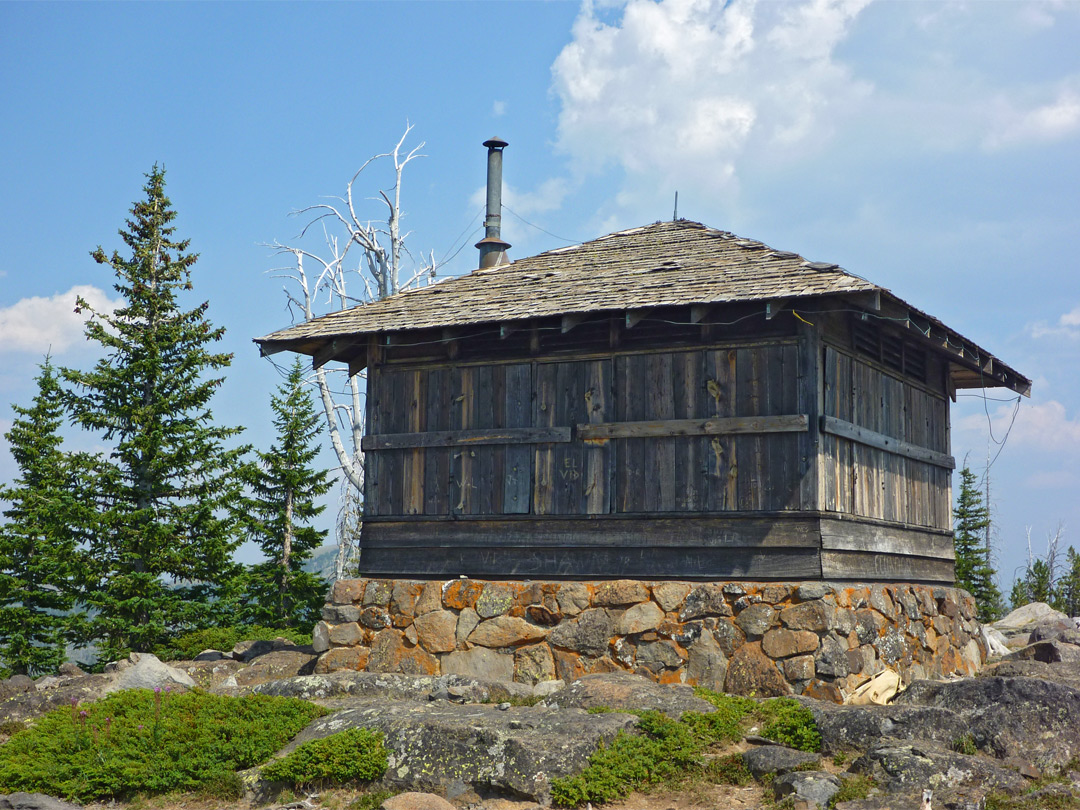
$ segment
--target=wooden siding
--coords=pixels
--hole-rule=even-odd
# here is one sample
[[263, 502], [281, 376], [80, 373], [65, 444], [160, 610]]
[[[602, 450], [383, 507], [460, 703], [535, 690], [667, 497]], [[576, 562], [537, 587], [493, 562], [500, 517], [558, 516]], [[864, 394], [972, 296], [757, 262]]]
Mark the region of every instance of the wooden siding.
[[[944, 530], [951, 530], [951, 458], [949, 454], [948, 403], [944, 393], [934, 393], [930, 388], [898, 377], [834, 347], [826, 346], [824, 368], [824, 413], [826, 426], [822, 432], [822, 510]], [[896, 439], [896, 446], [885, 450], [881, 437]], [[861, 441], [856, 438], [861, 430], [870, 432]], [[838, 422], [830, 431], [830, 419]]]
[[544, 516], [810, 510], [815, 492], [801, 484], [813, 464], [806, 409], [813, 398], [812, 381], [802, 373], [797, 342], [789, 340], [703, 349], [625, 353], [599, 358], [410, 367], [376, 366], [368, 372], [368, 435], [363, 442], [368, 466], [365, 520], [399, 516], [497, 515], [529, 514]]

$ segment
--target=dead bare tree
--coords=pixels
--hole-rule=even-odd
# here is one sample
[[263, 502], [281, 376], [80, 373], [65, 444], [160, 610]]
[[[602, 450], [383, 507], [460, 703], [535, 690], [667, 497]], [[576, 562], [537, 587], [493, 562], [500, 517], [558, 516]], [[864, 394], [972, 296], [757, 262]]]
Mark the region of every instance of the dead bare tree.
[[[292, 264], [272, 270], [272, 276], [287, 279], [283, 288], [291, 315], [306, 322], [318, 316], [375, 301], [435, 278], [434, 253], [416, 258], [404, 244], [410, 232], [402, 232], [401, 190], [405, 166], [422, 155], [423, 141], [410, 149], [404, 146], [414, 126], [407, 124], [404, 133], [391, 151], [368, 158], [348, 182], [343, 196], [295, 211], [291, 215], [309, 218], [295, 242], [287, 244], [276, 241], [268, 245], [276, 255], [290, 257]], [[343, 490], [336, 534], [338, 553], [335, 562], [335, 576], [342, 577], [355, 557], [364, 480], [363, 458], [360, 445], [364, 430], [364, 373], [349, 376], [345, 369], [316, 368], [310, 380], [316, 388], [324, 410], [330, 440], [342, 472]], [[362, 202], [376, 204], [382, 215], [368, 220], [360, 214], [353, 189], [363, 172], [388, 161], [392, 164], [392, 184]], [[346, 375], [340, 386], [331, 384], [331, 375]], [[317, 247], [308, 247], [314, 233], [321, 237]], [[408, 263], [408, 278], [402, 282], [404, 263]]]

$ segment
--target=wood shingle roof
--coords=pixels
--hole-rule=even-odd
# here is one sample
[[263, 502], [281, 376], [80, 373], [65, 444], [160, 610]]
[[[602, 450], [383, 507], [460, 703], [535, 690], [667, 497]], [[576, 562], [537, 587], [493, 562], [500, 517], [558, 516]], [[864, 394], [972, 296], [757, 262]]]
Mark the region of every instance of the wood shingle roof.
[[[991, 355], [926, 314], [912, 308], [886, 290], [833, 264], [811, 262], [796, 254], [775, 250], [760, 242], [684, 219], [624, 230], [578, 245], [561, 248], [472, 273], [330, 314], [255, 339], [264, 354], [289, 349], [311, 354], [319, 343], [382, 333], [504, 322], [573, 314], [686, 305], [745, 303], [865, 294], [886, 296], [929, 324], [916, 326], [929, 337], [931, 327], [943, 331], [945, 350], [968, 352], [975, 364], [994, 359]], [[1031, 384], [1023, 376], [1008, 368], [1012, 378]]]

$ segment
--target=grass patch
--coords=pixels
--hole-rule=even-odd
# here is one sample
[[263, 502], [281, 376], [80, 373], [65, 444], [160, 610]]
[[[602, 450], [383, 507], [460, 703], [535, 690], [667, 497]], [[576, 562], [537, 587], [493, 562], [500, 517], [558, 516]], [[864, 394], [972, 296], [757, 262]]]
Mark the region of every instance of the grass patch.
[[249, 626], [240, 626], [208, 628], [187, 633], [179, 636], [153, 650], [153, 654], [163, 661], [190, 660], [205, 650], [231, 651], [236, 644], [242, 641], [253, 640], [272, 641], [280, 637], [288, 639], [298, 646], [306, 646], [311, 644], [312, 640], [311, 634], [291, 629], [276, 629], [253, 625]]
[[124, 798], [138, 793], [157, 794], [173, 791], [207, 792], [224, 797], [236, 792], [235, 772], [264, 762], [313, 719], [327, 711], [304, 700], [255, 695], [235, 699], [195, 691], [183, 694], [131, 690], [112, 694], [99, 701], [56, 709], [40, 718], [35, 726], [18, 734], [0, 747], [0, 792], [39, 792], [82, 802], [103, 798]]
[[952, 747], [955, 752], [967, 755], [977, 755], [978, 749], [974, 737], [971, 733], [966, 733], [954, 741]]
[[388, 768], [388, 758], [381, 733], [361, 728], [354, 728], [302, 744], [286, 756], [270, 763], [259, 773], [263, 779], [278, 782], [286, 782], [298, 786], [315, 782], [337, 784], [354, 781], [369, 781], [380, 778]]
[[750, 784], [753, 780], [753, 776], [749, 770], [740, 754], [732, 754], [727, 756], [715, 758], [707, 761], [703, 769], [703, 777], [712, 784], [743, 786]]

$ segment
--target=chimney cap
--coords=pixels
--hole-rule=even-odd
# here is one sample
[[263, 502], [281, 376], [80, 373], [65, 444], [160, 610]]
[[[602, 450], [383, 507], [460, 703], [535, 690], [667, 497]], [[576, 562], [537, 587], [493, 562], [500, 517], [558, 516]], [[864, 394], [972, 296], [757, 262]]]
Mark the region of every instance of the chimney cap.
[[502, 148], [508, 146], [508, 142], [496, 136], [482, 143], [482, 145], [489, 148]]

